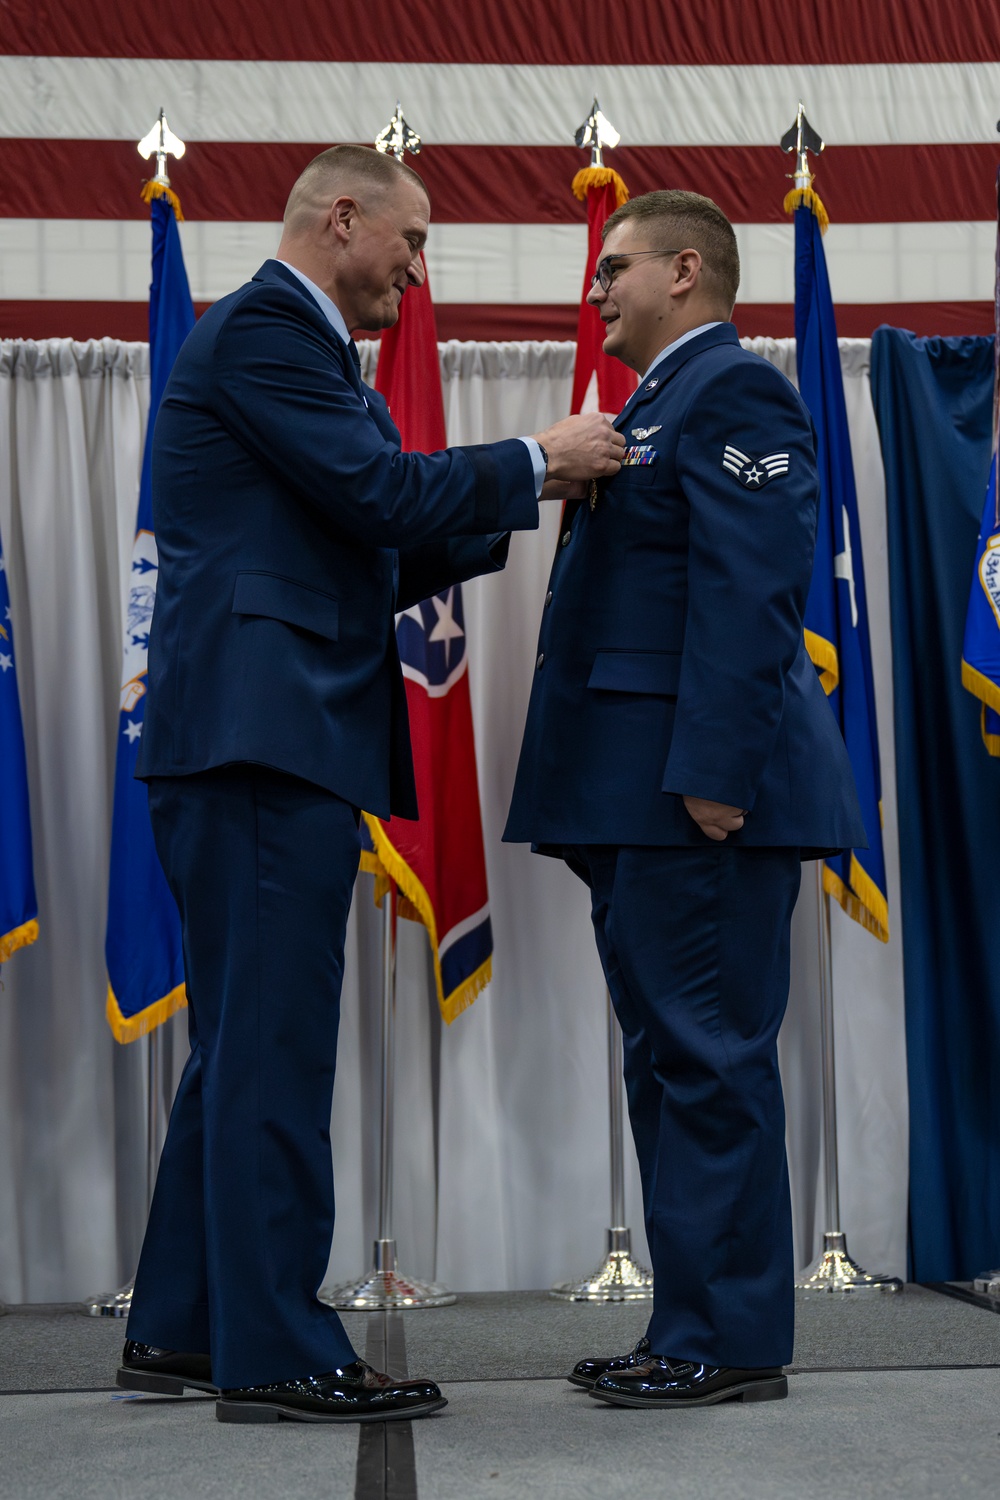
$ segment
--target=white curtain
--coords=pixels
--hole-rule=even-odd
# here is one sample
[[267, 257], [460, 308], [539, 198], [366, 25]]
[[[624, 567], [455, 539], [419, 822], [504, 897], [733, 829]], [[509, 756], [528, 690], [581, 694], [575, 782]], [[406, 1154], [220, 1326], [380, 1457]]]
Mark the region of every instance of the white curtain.
[[[130, 1276], [143, 1224], [144, 1043], [117, 1047], [103, 1022], [105, 892], [120, 653], [120, 613], [131, 546], [148, 386], [146, 346], [60, 342], [0, 345], [1, 525], [7, 554], [30, 771], [42, 937], [4, 967], [0, 1010], [0, 1297], [13, 1302], [78, 1299]], [[465, 586], [465, 610], [495, 945], [493, 985], [450, 1028], [441, 1028], [432, 1002], [426, 938], [421, 927], [402, 923], [399, 950], [394, 1230], [404, 1271], [464, 1290], [540, 1287], [587, 1270], [601, 1257], [609, 1204], [605, 1002], [584, 887], [558, 863], [500, 842], [527, 702], [539, 615], [558, 523], [558, 506], [548, 506], [538, 532], [514, 536], [505, 574]], [[842, 1215], [853, 1253], [871, 1269], [905, 1270], [907, 1134], [884, 508], [879, 454], [869, 393], [867, 341], [841, 341], [862, 519], [882, 751], [892, 942], [886, 947], [833, 910]], [[372, 878], [361, 875], [350, 929], [337, 1086], [332, 1123], [339, 1209], [330, 1278], [344, 1281], [367, 1270], [376, 1229], [380, 916], [371, 903]], [[568, 411], [574, 352], [570, 344], [451, 344], [440, 346], [449, 442], [477, 442], [538, 430]], [[823, 1229], [814, 867], [807, 866], [794, 928], [792, 997], [781, 1042], [798, 1264], [811, 1259]], [[644, 1254], [637, 1172], [628, 1147], [627, 1202], [637, 1250]], [[759, 341], [753, 347], [794, 377], [792, 341]], [[184, 1054], [182, 1013], [163, 1032], [174, 1073]], [[363, 373], [373, 379], [378, 346], [361, 345]]]

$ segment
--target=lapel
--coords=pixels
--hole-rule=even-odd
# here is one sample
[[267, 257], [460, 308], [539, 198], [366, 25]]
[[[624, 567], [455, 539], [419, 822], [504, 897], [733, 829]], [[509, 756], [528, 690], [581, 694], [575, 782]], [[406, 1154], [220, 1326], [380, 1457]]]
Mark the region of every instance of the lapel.
[[654, 368], [648, 379], [643, 381], [612, 424], [619, 430], [624, 430], [624, 424], [633, 420], [639, 408], [647, 402], [659, 399], [668, 385], [689, 360], [708, 349], [723, 344], [740, 342], [737, 330], [732, 323], [726, 322], [708, 330], [686, 343], [673, 354], [668, 354], [664, 360]]
[[311, 320], [321, 330], [331, 346], [335, 349], [349, 381], [366, 403], [365, 388], [360, 375], [360, 364], [354, 344], [347, 346], [302, 282], [278, 261], [271, 259], [266, 261], [252, 279], [256, 281], [276, 283], [289, 287], [300, 295], [310, 314]]

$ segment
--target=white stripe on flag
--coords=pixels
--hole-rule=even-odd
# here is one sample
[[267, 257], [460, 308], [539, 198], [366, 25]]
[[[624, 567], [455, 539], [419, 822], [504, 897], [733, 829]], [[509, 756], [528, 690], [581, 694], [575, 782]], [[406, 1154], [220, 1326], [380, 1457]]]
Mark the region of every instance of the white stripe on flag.
[[488, 903], [478, 911], [454, 926], [439, 942], [439, 957], [443, 957], [448, 950], [458, 941], [467, 934], [482, 924], [490, 916], [490, 908]]
[[993, 139], [1000, 91], [1000, 62], [917, 64], [734, 66], [581, 66], [247, 61], [0, 56], [0, 136], [135, 140], [161, 101], [174, 131], [187, 141], [370, 141], [384, 122], [387, 102], [400, 97], [427, 144], [567, 145], [595, 92], [627, 145], [777, 145], [802, 97], [828, 142], [838, 144], [961, 143]]
[[[992, 301], [996, 227], [989, 222], [832, 224], [824, 242], [835, 303], [859, 303]], [[436, 304], [575, 304], [579, 302], [586, 252], [586, 226], [571, 224], [432, 224], [426, 256]], [[149, 283], [149, 229], [146, 221], [0, 219], [0, 300], [145, 301]], [[215, 301], [248, 280], [277, 247], [281, 225], [269, 223], [187, 221], [179, 227], [193, 297], [198, 302]], [[790, 223], [735, 225], [743, 269], [739, 302], [790, 303], [794, 286], [794, 227]]]

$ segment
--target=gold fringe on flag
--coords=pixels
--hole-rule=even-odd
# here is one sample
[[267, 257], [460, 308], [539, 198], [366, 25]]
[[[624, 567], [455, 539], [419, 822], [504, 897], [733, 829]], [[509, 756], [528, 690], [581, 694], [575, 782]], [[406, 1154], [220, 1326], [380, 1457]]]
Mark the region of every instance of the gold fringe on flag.
[[188, 1006], [185, 984], [179, 985], [164, 997], [133, 1016], [126, 1018], [122, 1013], [112, 988], [109, 983], [106, 1004], [106, 1018], [116, 1040], [123, 1044], [132, 1042], [147, 1034], [166, 1021], [177, 1011]]
[[589, 188], [603, 188], [609, 185], [614, 185], [616, 198], [616, 207], [622, 206], [629, 198], [628, 189], [623, 179], [614, 169], [606, 167], [588, 167], [580, 169], [575, 175], [571, 185], [574, 195], [581, 201], [585, 201]]
[[362, 851], [359, 869], [376, 875], [375, 901], [378, 905], [384, 897], [390, 881], [394, 881], [399, 891], [399, 915], [423, 924], [428, 932], [433, 960], [438, 1003], [443, 1022], [450, 1025], [463, 1011], [469, 1007], [490, 982], [492, 975], [492, 960], [491, 956], [453, 992], [445, 997], [439, 954], [436, 917], [427, 891], [409, 866], [389, 840], [379, 819], [364, 812], [364, 818], [376, 852]]
[[819, 671], [821, 684], [828, 697], [839, 685], [839, 660], [837, 650], [833, 643], [806, 628], [804, 635], [806, 649], [814, 665]]
[[148, 205], [155, 199], [166, 198], [172, 207], [178, 222], [184, 222], [184, 218], [179, 197], [169, 186], [152, 178], [146, 182], [141, 191], [142, 201]]
[[824, 205], [816, 192], [810, 187], [805, 188], [793, 188], [786, 196], [783, 202], [783, 209], [787, 214], [791, 214], [801, 206], [806, 206], [813, 212], [819, 223], [821, 233], [825, 234], [829, 226], [829, 217]]
[[0, 964], [6, 962], [14, 952], [35, 942], [39, 934], [38, 921], [33, 919], [13, 929], [4, 935], [0, 936]]
[[986, 731], [986, 711], [988, 707], [1000, 715], [1000, 685], [980, 672], [963, 659], [961, 663], [961, 680], [964, 687], [981, 701], [981, 735], [985, 746], [991, 757], [1000, 758], [1000, 736]]
[[884, 943], [889, 941], [888, 907], [886, 898], [864, 870], [852, 851], [850, 867], [850, 887], [846, 886], [839, 876], [824, 862], [822, 874], [824, 890], [838, 902], [845, 913]]

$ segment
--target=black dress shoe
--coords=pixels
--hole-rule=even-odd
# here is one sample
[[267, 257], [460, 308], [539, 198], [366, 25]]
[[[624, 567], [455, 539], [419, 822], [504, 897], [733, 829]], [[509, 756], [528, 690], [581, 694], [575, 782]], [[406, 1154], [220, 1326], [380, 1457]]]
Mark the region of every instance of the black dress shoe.
[[627, 1370], [602, 1376], [589, 1391], [590, 1395], [608, 1403], [633, 1407], [688, 1407], [708, 1405], [732, 1399], [748, 1402], [781, 1399], [787, 1396], [787, 1379], [780, 1367], [745, 1369], [713, 1366], [651, 1355], [645, 1362]]
[[203, 1354], [191, 1354], [165, 1350], [127, 1339], [124, 1345], [121, 1365], [117, 1371], [116, 1382], [119, 1387], [156, 1394], [181, 1395], [186, 1387], [217, 1394], [218, 1388], [212, 1381], [210, 1356]]
[[589, 1389], [604, 1375], [629, 1369], [645, 1361], [650, 1356], [650, 1346], [648, 1340], [643, 1336], [628, 1354], [609, 1358], [595, 1358], [580, 1360], [567, 1378], [573, 1384]]
[[447, 1405], [437, 1385], [427, 1380], [396, 1380], [375, 1370], [362, 1359], [327, 1374], [256, 1387], [223, 1390], [216, 1406], [217, 1419], [223, 1422], [272, 1423], [284, 1420], [315, 1422], [342, 1422], [404, 1420], [426, 1415]]

